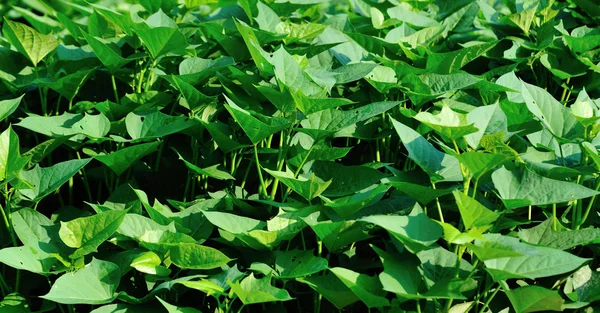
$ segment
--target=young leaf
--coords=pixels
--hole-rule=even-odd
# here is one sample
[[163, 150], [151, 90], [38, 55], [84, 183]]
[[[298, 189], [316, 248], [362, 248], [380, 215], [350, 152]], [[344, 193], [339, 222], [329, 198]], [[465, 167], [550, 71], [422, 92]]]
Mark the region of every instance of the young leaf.
[[76, 159], [58, 163], [52, 166], [43, 168], [37, 165], [32, 169], [28, 171], [21, 171], [20, 177], [22, 181], [27, 182], [27, 184], [21, 183], [17, 186], [17, 190], [25, 197], [35, 203], [53, 192], [65, 183], [87, 164], [92, 159]]
[[265, 168], [264, 170], [268, 173], [274, 177], [278, 179], [284, 184], [300, 195], [307, 200], [311, 200], [320, 195], [331, 184], [332, 180], [324, 181], [313, 174], [308, 177], [302, 176], [294, 177], [294, 173], [292, 173], [289, 169], [285, 172], [277, 171], [270, 170]]
[[274, 287], [270, 284], [270, 277], [264, 277], [260, 279], [255, 278], [253, 272], [247, 277], [240, 282], [230, 283], [232, 293], [236, 295], [244, 305], [250, 304], [270, 302], [281, 301], [287, 301], [293, 299], [285, 289], [281, 289]]
[[41, 298], [64, 304], [93, 304], [91, 305], [103, 304], [112, 302], [117, 296], [115, 292], [120, 281], [120, 272], [118, 266], [113, 263], [92, 258], [91, 262], [81, 269], [63, 275], [58, 278], [52, 286], [49, 292], [45, 295], [41, 296]]
[[469, 124], [465, 115], [455, 112], [447, 106], [444, 106], [439, 114], [435, 115], [427, 112], [419, 112], [414, 118], [430, 127], [435, 131], [444, 137], [453, 141], [477, 131], [473, 124]]

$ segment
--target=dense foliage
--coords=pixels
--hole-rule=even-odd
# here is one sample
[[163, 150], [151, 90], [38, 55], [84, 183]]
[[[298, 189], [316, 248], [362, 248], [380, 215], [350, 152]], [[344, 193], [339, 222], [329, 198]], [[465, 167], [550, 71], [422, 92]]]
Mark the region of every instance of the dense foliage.
[[600, 3], [596, 0], [464, 0], [456, 1], [434, 0], [264, 0], [142, 0], [138, 1], [8, 0], [0, 4], [2, 35], [0, 39], [0, 178], [2, 226], [0, 233], [0, 312], [354, 312], [479, 312], [594, 311], [600, 299], [598, 191], [600, 187], [600, 42]]

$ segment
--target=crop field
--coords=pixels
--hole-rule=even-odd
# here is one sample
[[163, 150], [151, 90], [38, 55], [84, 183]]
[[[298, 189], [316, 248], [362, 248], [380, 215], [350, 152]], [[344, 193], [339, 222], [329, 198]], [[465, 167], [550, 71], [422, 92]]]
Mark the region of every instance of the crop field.
[[600, 62], [600, 0], [237, 0], [0, 0], [0, 313], [155, 313], [367, 313], [438, 312], [453, 313], [600, 312]]

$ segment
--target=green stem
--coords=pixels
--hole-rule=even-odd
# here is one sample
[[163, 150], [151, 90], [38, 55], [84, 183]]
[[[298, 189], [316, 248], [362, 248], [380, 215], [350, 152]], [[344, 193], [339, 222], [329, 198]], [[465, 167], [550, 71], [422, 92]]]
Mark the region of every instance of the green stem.
[[120, 100], [118, 96], [118, 92], [116, 83], [114, 75], [111, 75], [111, 79], [113, 91], [114, 96], [115, 100], [115, 103], [119, 104], [120, 102]]
[[480, 309], [479, 313], [483, 313], [489, 304], [493, 299], [499, 290], [501, 288], [496, 288], [492, 294], [488, 297], [483, 305], [484, 306]]
[[10, 293], [9, 288], [9, 287], [4, 279], [2, 274], [0, 274], [0, 289], [3, 298], [8, 294]]
[[[294, 178], [297, 178], [300, 173], [300, 172], [307, 161], [313, 150], [315, 146], [315, 144], [313, 143], [306, 156], [305, 156], [297, 169], [294, 174]], [[282, 202], [284, 202], [291, 191], [291, 188], [288, 187], [283, 197]]]
[[257, 146], [255, 144], [254, 146], [254, 157], [260, 183], [259, 194], [260, 194], [265, 197], [267, 197], [266, 187], [265, 184], [262, 173], [261, 167], [259, 162]]
[[[283, 154], [284, 149], [283, 145], [284, 141], [285, 133], [282, 131], [280, 135], [279, 147], [277, 163], [277, 171], [281, 171], [283, 167], [284, 161], [283, 157], [284, 153]], [[271, 200], [274, 200], [276, 195], [279, 183], [279, 179], [275, 178], [273, 182], [273, 186], [271, 192]]]
[[[589, 202], [585, 212], [584, 213], [581, 219], [576, 228], [577, 229], [578, 229], [584, 224], [588, 217], [590, 213], [592, 208], [595, 201], [596, 195], [593, 195]], [[597, 181], [595, 190], [598, 191], [600, 188], [600, 181]]]
[[[440, 219], [441, 222], [444, 223], [444, 219], [442, 210], [441, 205], [438, 198], [436, 196], [436, 203], [438, 211], [438, 212]], [[436, 189], [436, 186], [434, 182], [432, 182], [432, 185], [433, 189]]]
[[[83, 167], [80, 172], [80, 173], [82, 176], [84, 181], [84, 185], [89, 202], [91, 203], [93, 202], [92, 197], [91, 188], [90, 190], [89, 182], [86, 171]], [[76, 154], [79, 160], [80, 159], [81, 161], [81, 157], [79, 151], [77, 151]]]
[[11, 217], [10, 216], [10, 211], [7, 215], [7, 212], [10, 209], [7, 205], [7, 211], [3, 210], [5, 209], [0, 204], [0, 211], [2, 215], [4, 223], [10, 235], [13, 246], [16, 247], [18, 246], [17, 240], [15, 235], [14, 230], [10, 221]]
[[556, 231], [557, 231], [557, 207], [556, 203], [554, 203], [552, 204], [553, 222], [553, 230]]

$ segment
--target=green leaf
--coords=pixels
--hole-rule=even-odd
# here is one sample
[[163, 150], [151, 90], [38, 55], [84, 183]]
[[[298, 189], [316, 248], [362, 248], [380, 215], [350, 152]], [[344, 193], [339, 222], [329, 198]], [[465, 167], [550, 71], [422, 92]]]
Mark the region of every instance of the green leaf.
[[565, 301], [556, 290], [550, 290], [540, 286], [526, 286], [510, 290], [504, 290], [514, 309], [518, 313], [539, 312], [558, 311], [564, 311], [563, 305]]
[[418, 270], [419, 260], [412, 256], [400, 257], [388, 252], [382, 250], [374, 246], [371, 246], [378, 255], [382, 262], [385, 270], [379, 275], [379, 278], [384, 290], [395, 293], [401, 297], [412, 298], [420, 298], [419, 293], [423, 284], [421, 276]]
[[0, 135], [0, 181], [9, 181], [18, 176], [20, 171], [24, 168], [29, 161], [31, 157], [24, 157], [20, 155], [19, 140], [17, 135], [11, 127], [10, 127]]
[[133, 59], [123, 58], [118, 50], [111, 48], [108, 44], [104, 42], [100, 39], [86, 33], [82, 31], [83, 36], [93, 50], [96, 56], [109, 71], [113, 74], [124, 67], [127, 64]]
[[110, 122], [107, 117], [102, 114], [94, 115], [85, 114], [83, 115], [67, 113], [57, 116], [44, 116], [30, 115], [15, 125], [52, 137], [73, 136], [71, 140], [82, 141], [82, 136], [75, 136], [79, 134], [92, 138], [102, 138], [110, 131]]
[[179, 90], [185, 100], [185, 103], [181, 105], [193, 111], [198, 109], [207, 104], [215, 101], [215, 97], [206, 96], [190, 84], [184, 80], [174, 75], [169, 76], [161, 76], [172, 84], [176, 88]]
[[497, 234], [485, 234], [485, 241], [477, 240], [472, 248], [475, 253], [478, 257], [484, 256], [488, 249], [510, 251], [514, 253], [521, 254], [520, 256], [513, 256], [502, 253], [493, 258], [482, 257], [487, 271], [490, 273], [495, 281], [504, 280], [514, 278], [527, 278], [532, 279], [557, 275], [573, 271], [590, 260], [581, 258], [560, 250], [539, 246], [535, 246], [519, 242], [519, 239]]
[[39, 252], [56, 252], [53, 241], [55, 238], [52, 232], [56, 225], [44, 215], [30, 208], [23, 208], [12, 213], [13, 228], [19, 239], [24, 245], [32, 248], [36, 248]]
[[20, 177], [22, 181], [27, 182], [27, 184], [22, 183], [17, 186], [18, 192], [28, 199], [34, 202], [37, 202], [53, 192], [65, 183], [87, 164], [92, 159], [81, 159], [79, 160], [73, 160], [57, 163], [50, 167], [41, 168], [38, 164], [32, 170], [26, 171], [21, 171]]
[[127, 211], [121, 210], [114, 210], [101, 213], [88, 217], [79, 218], [66, 222], [61, 222], [59, 234], [62, 241], [69, 247], [77, 249], [69, 257], [75, 259], [79, 258], [96, 251], [99, 246], [113, 235], [123, 221]]
[[154, 60], [167, 54], [167, 53], [185, 49], [188, 45], [186, 38], [177, 26], [173, 20], [162, 12], [162, 9], [147, 18], [146, 23], [133, 24], [133, 30], [139, 37], [142, 43], [148, 50]]
[[1, 121], [5, 119], [13, 113], [15, 112], [15, 111], [18, 107], [24, 95], [23, 95], [19, 97], [18, 98], [5, 100], [0, 101], [0, 121]]
[[118, 266], [113, 263], [92, 258], [91, 262], [81, 269], [67, 273], [59, 277], [52, 286], [49, 292], [45, 295], [41, 296], [41, 298], [64, 304], [90, 304], [94, 305], [112, 302], [117, 296], [115, 292], [120, 280], [120, 272]]
[[148, 218], [141, 215], [128, 213], [123, 220], [116, 233], [135, 240], [139, 242], [141, 246], [148, 248], [150, 250], [165, 253], [173, 246], [185, 243], [196, 243], [195, 239], [185, 234], [177, 232], [173, 222], [167, 226], [162, 225]]
[[307, 200], [311, 200], [318, 196], [326, 190], [331, 183], [332, 179], [325, 181], [319, 178], [313, 173], [308, 177], [302, 176], [294, 177], [295, 175], [289, 169], [285, 172], [279, 171], [275, 171], [264, 168], [265, 171], [274, 177], [278, 179], [284, 184], [300, 195]]
[[538, 175], [534, 172], [528, 169], [520, 171], [510, 171], [504, 167], [493, 172], [492, 179], [497, 190], [502, 200], [507, 208], [516, 208], [531, 205], [545, 205], [569, 201], [586, 198], [599, 194], [599, 192], [585, 187], [579, 184], [551, 179]]
[[191, 243], [189, 244], [182, 243], [171, 248], [171, 260], [174, 264], [183, 269], [199, 269], [201, 270], [217, 268], [225, 265], [232, 260], [220, 251], [213, 248]]
[[78, 93], [81, 88], [92, 74], [96, 71], [96, 68], [85, 70], [81, 70], [75, 73], [64, 76], [55, 81], [41, 81], [41, 84], [46, 86], [57, 92], [69, 100], [72, 101]]
[[379, 215], [373, 215], [362, 218], [360, 221], [374, 224], [385, 229], [392, 235], [405, 244], [408, 249], [412, 251], [418, 251], [422, 250], [436, 242], [442, 235], [442, 229], [438, 224], [427, 217], [423, 212], [419, 205], [416, 204], [409, 216]]
[[325, 181], [330, 182], [322, 194], [325, 196], [334, 196], [336, 197], [349, 195], [369, 187], [378, 182], [387, 175], [375, 169], [364, 166], [345, 166], [341, 164], [329, 161], [315, 161], [310, 168], [310, 172]]
[[564, 35], [563, 37], [566, 44], [572, 52], [577, 53], [581, 53], [586, 52], [595, 48], [600, 45], [600, 28], [590, 28], [585, 25], [576, 28], [571, 31], [571, 35]]
[[500, 154], [487, 153], [475, 151], [468, 151], [460, 154], [454, 155], [468, 170], [471, 175], [476, 179], [480, 179], [482, 176], [511, 159], [508, 155]]
[[9, 247], [0, 250], [0, 263], [3, 263], [13, 268], [27, 271], [38, 274], [46, 275], [50, 274], [52, 267], [56, 262], [56, 259], [50, 257], [46, 254], [43, 254], [33, 248], [26, 246], [19, 247]]
[[314, 275], [309, 277], [299, 278], [297, 280], [309, 286], [333, 304], [336, 308], [341, 309], [351, 304], [360, 300], [337, 276], [330, 274], [326, 274], [324, 275]]
[[396, 101], [389, 101], [387, 102], [376, 102], [351, 110], [344, 111], [331, 109], [318, 112], [308, 115], [306, 120], [303, 120], [301, 123], [304, 128], [332, 131], [338, 131], [350, 126], [386, 112], [397, 106], [402, 102]]
[[7, 313], [30, 313], [31, 311], [29, 307], [29, 304], [26, 298], [17, 293], [10, 293], [5, 296], [0, 303], [0, 311]]
[[411, 128], [399, 122], [392, 118], [391, 121], [403, 144], [409, 152], [409, 157], [429, 174], [434, 174], [431, 178], [432, 182], [441, 181], [462, 181], [463, 179], [457, 159], [434, 148], [432, 144], [428, 142], [425, 138]]
[[167, 311], [169, 313], [200, 313], [200, 311], [196, 309], [189, 307], [178, 307], [171, 304], [163, 300], [159, 297], [156, 297], [163, 306]]
[[117, 150], [109, 154], [95, 155], [94, 158], [107, 166], [118, 175], [121, 175], [136, 162], [142, 158], [156, 151], [161, 142], [157, 141], [155, 142], [139, 144]]
[[326, 259], [319, 257], [313, 255], [312, 251], [294, 250], [288, 251], [276, 251], [275, 268], [276, 278], [284, 279], [305, 277], [327, 269], [327, 265], [328, 263]]
[[269, 117], [248, 111], [240, 107], [227, 97], [225, 97], [227, 103], [225, 107], [236, 121], [242, 128], [253, 144], [257, 144], [271, 135], [289, 127], [293, 123], [285, 118], [277, 117]]
[[347, 99], [341, 98], [312, 98], [305, 96], [301, 90], [299, 90], [292, 94], [295, 103], [297, 108], [303, 113], [307, 115], [317, 112], [329, 109], [347, 105], [354, 103], [353, 101]]
[[522, 11], [505, 16], [500, 19], [502, 21], [508, 22], [520, 28], [524, 32], [525, 36], [529, 36], [529, 31], [533, 20], [534, 20], [538, 6], [536, 4], [535, 6]]
[[474, 199], [460, 192], [455, 190], [453, 193], [456, 202], [462, 219], [466, 229], [468, 230], [474, 227], [482, 227], [489, 226], [497, 220], [500, 215], [488, 209], [480, 203]]
[[492, 43], [487, 43], [475, 45], [464, 48], [454, 51], [442, 53], [428, 53], [426, 68], [434, 73], [445, 74], [449, 74], [460, 69], [493, 48], [498, 42], [490, 42]]
[[372, 308], [377, 308], [389, 306], [389, 302], [385, 297], [385, 293], [382, 288], [381, 284], [377, 278], [369, 276], [365, 274], [361, 274], [345, 268], [336, 267], [329, 270], [336, 275], [360, 300], [364, 302], [367, 307]]
[[346, 246], [359, 241], [367, 239], [370, 237], [363, 229], [361, 223], [352, 220], [335, 222], [329, 220], [317, 221], [320, 214], [318, 211], [304, 218], [303, 221], [310, 226], [315, 233], [321, 240], [328, 250], [332, 251], [336, 251]]
[[597, 292], [600, 290], [600, 274], [598, 271], [594, 271], [587, 265], [586, 265], [574, 273], [571, 278], [572, 287], [576, 293], [578, 301], [588, 302], [592, 302], [600, 300], [600, 293]]
[[527, 229], [521, 229], [518, 234], [522, 240], [531, 244], [539, 245], [562, 250], [567, 250], [581, 245], [584, 246], [586, 245], [600, 242], [600, 229], [595, 228], [591, 228], [576, 230], [569, 230], [553, 231], [553, 219], [549, 219], [534, 227]]
[[164, 137], [168, 135], [180, 132], [193, 126], [197, 123], [185, 117], [168, 115], [159, 111], [147, 112], [132, 112], [127, 115], [125, 119], [125, 124], [127, 129], [127, 133], [135, 140], [142, 139], [148, 139]]
[[264, 277], [260, 279], [255, 279], [253, 272], [247, 277], [240, 282], [230, 283], [232, 293], [236, 295], [244, 305], [280, 301], [287, 301], [293, 299], [285, 289], [281, 289], [274, 287], [270, 284], [270, 277]]
[[389, 178], [381, 181], [386, 184], [391, 185], [399, 191], [409, 196], [417, 201], [422, 205], [426, 205], [432, 201], [442, 196], [452, 193], [452, 191], [447, 189], [435, 189], [425, 186], [418, 184], [407, 182], [402, 180], [390, 179]]
[[271, 58], [268, 53], [263, 50], [259, 41], [253, 29], [248, 25], [242, 21], [235, 19], [234, 20], [237, 29], [242, 37], [245, 44], [252, 57], [252, 59], [256, 65], [259, 71], [264, 74], [274, 74], [274, 68], [271, 61]]
[[474, 127], [478, 129], [476, 132], [465, 135], [465, 141], [474, 149], [479, 148], [481, 140], [484, 135], [501, 133], [504, 134], [508, 134], [507, 126], [508, 122], [506, 115], [498, 104], [493, 104], [491, 105], [477, 107], [467, 114], [467, 121], [473, 124]]
[[306, 77], [304, 72], [294, 57], [293, 57], [282, 47], [273, 53], [272, 63], [274, 67], [274, 71], [276, 78], [293, 92], [301, 91], [304, 94], [309, 96], [318, 94], [323, 91], [319, 86], [312, 82]]
[[522, 82], [522, 95], [529, 110], [539, 119], [543, 126], [551, 132], [555, 136], [559, 138], [569, 138], [581, 132], [580, 128], [581, 126], [577, 121], [577, 120], [571, 113], [569, 109], [564, 106], [550, 95], [547, 91], [539, 87]]
[[58, 47], [59, 41], [51, 34], [45, 35], [38, 32], [34, 29], [24, 24], [11, 21], [4, 17], [3, 34], [18, 51], [29, 59], [33, 64], [35, 66], [47, 55]]

